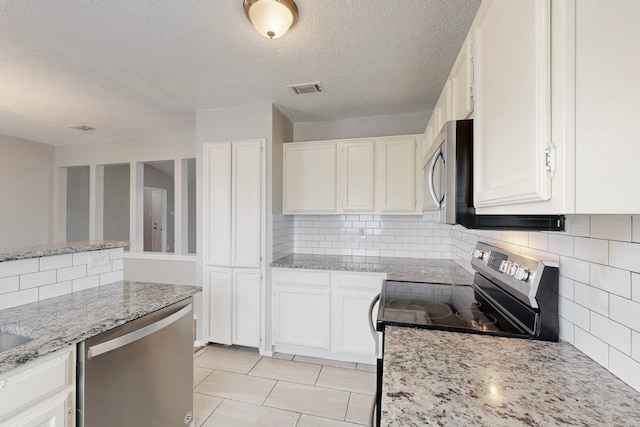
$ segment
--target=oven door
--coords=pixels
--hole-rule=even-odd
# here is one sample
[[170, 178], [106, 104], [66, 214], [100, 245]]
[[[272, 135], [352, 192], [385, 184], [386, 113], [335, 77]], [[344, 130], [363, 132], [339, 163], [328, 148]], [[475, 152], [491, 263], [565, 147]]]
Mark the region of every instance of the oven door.
[[424, 191], [423, 202], [423, 212], [443, 210], [445, 205], [446, 171], [446, 151], [444, 145], [440, 144], [434, 151], [425, 164], [423, 170], [423, 187]]

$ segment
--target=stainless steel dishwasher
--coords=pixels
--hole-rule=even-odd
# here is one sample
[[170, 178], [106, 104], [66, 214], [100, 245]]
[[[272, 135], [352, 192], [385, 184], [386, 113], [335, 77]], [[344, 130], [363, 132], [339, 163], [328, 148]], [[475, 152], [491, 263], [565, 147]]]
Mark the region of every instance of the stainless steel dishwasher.
[[193, 298], [188, 298], [78, 344], [78, 372], [77, 427], [133, 426], [140, 427], [173, 427], [191, 424], [193, 416]]

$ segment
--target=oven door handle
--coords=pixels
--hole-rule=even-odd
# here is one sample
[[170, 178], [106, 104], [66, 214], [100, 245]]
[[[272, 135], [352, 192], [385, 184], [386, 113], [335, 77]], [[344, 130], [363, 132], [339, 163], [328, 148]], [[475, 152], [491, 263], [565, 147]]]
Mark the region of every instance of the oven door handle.
[[440, 157], [442, 158], [443, 163], [445, 163], [444, 151], [441, 146], [434, 155], [430, 165], [429, 172], [429, 188], [431, 196], [437, 208], [440, 209], [442, 208], [445, 196], [444, 193], [440, 199], [436, 193], [434, 180], [435, 168]]
[[372, 335], [375, 340], [377, 332], [373, 321], [373, 311], [376, 304], [380, 299], [380, 293], [378, 293], [373, 299], [370, 304], [368, 312], [369, 312], [369, 327]]

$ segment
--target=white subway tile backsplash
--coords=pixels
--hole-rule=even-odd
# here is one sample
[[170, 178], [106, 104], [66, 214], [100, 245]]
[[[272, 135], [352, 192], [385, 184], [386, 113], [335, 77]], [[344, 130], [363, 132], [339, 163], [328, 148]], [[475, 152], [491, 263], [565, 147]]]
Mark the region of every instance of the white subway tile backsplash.
[[609, 298], [610, 294], [606, 292], [588, 285], [582, 284], [584, 283], [574, 282], [574, 301], [580, 305], [605, 316], [609, 316]]
[[571, 257], [574, 253], [574, 238], [571, 236], [563, 235], [558, 233], [548, 234], [548, 250], [555, 253]]
[[90, 253], [88, 252], [82, 252], [80, 253], [74, 253], [73, 256], [73, 264], [74, 266], [83, 265], [88, 265], [89, 263], [89, 257]]
[[105, 285], [117, 282], [123, 280], [123, 271], [112, 271], [114, 272], [103, 273], [105, 274], [100, 274], [99, 279], [99, 285]]
[[54, 284], [39, 287], [39, 300], [42, 300], [59, 296], [68, 294], [72, 292], [72, 281], [67, 281], [65, 282], [61, 282]]
[[559, 267], [560, 275], [581, 282], [585, 283], [589, 283], [589, 271], [590, 267], [589, 263], [585, 261], [567, 257], [561, 256], [560, 258]]
[[38, 301], [38, 288], [32, 288], [30, 289], [22, 290], [15, 292], [11, 292], [3, 295], [0, 299], [0, 310], [26, 304], [32, 303]]
[[626, 354], [631, 356], [631, 341], [632, 337], [631, 333], [631, 329], [609, 319], [596, 313], [592, 312], [590, 320], [590, 333], [601, 340], [614, 347]]
[[114, 259], [116, 260], [112, 260], [112, 267], [114, 271], [121, 270], [125, 269], [124, 268], [124, 260], [122, 259]]
[[631, 243], [610, 241], [609, 248], [609, 265], [615, 267], [636, 272], [640, 272], [640, 244], [636, 243]]
[[53, 256], [48, 256], [39, 258], [39, 267], [40, 271], [51, 270], [72, 266], [73, 259], [72, 254], [65, 254], [61, 255]]
[[608, 240], [574, 237], [574, 257], [580, 259], [602, 264], [608, 264]]
[[21, 275], [21, 274], [34, 273], [39, 271], [39, 263], [37, 258], [33, 258], [31, 259], [10, 261], [0, 262], [0, 278], [2, 278]]
[[529, 247], [534, 249], [546, 251], [548, 250], [548, 239], [549, 233], [531, 232], [528, 237]]
[[606, 368], [609, 364], [609, 346], [603, 341], [590, 334], [586, 331], [578, 327], [576, 327], [574, 331], [574, 346], [594, 360], [598, 363]]
[[567, 215], [566, 218], [565, 230], [565, 234], [573, 236], [582, 237], [590, 237], [590, 217], [586, 215]]
[[73, 292], [76, 292], [96, 287], [100, 285], [100, 276], [89, 276], [91, 277], [86, 277], [78, 279], [72, 280], [72, 288]]
[[612, 348], [610, 351], [609, 369], [613, 374], [617, 376], [636, 390], [640, 390], [640, 363], [624, 354]]
[[559, 335], [560, 339], [565, 341], [573, 345], [574, 341], [574, 328], [575, 328], [574, 324], [560, 316], [559, 321]]
[[611, 293], [613, 293], [626, 298], [631, 298], [631, 273], [628, 271], [605, 266], [600, 264], [592, 264], [590, 266], [590, 284], [593, 286]]
[[637, 301], [635, 302], [640, 302], [640, 274], [636, 273], [631, 273], [632, 275], [632, 300]]
[[632, 218], [632, 242], [640, 243], [640, 215], [633, 215]]
[[640, 361], [640, 332], [634, 331], [632, 331], [632, 356], [635, 360]]
[[631, 215], [591, 215], [591, 228], [590, 237], [595, 238], [630, 242], [632, 234], [631, 219]]
[[8, 277], [0, 279], [0, 294], [5, 294], [5, 293], [18, 291], [20, 288], [20, 276], [11, 276], [13, 277]]
[[560, 276], [559, 281], [559, 295], [569, 300], [573, 301], [574, 297], [574, 281], [566, 277]]
[[45, 285], [56, 283], [56, 270], [50, 270], [48, 271], [28, 274], [24, 274], [20, 276], [20, 289], [25, 289], [34, 288]]
[[112, 264], [110, 263], [109, 264], [102, 266], [90, 268], [89, 266], [86, 270], [86, 275], [89, 276], [99, 275], [113, 271], [112, 270]]
[[610, 295], [610, 318], [636, 331], [640, 331], [640, 303], [632, 301], [632, 300], [620, 297], [616, 295]]
[[58, 269], [57, 274], [57, 281], [60, 282], [68, 281], [88, 276], [87, 275], [87, 265], [80, 265], [78, 266]]
[[563, 297], [559, 297], [559, 313], [561, 317], [582, 328], [588, 331], [589, 327], [590, 317], [588, 309], [574, 302]]

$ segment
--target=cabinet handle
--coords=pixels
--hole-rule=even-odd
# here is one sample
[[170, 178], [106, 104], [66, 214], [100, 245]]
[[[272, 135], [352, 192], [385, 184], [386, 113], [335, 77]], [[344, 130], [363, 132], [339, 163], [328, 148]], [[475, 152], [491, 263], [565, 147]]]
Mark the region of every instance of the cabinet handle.
[[434, 156], [430, 165], [429, 174], [429, 187], [432, 198], [436, 206], [441, 210], [446, 193], [440, 198], [436, 195], [434, 179], [435, 169], [437, 162], [440, 157], [442, 158], [443, 164], [447, 164], [444, 156], [444, 152], [442, 147], [440, 147]]

